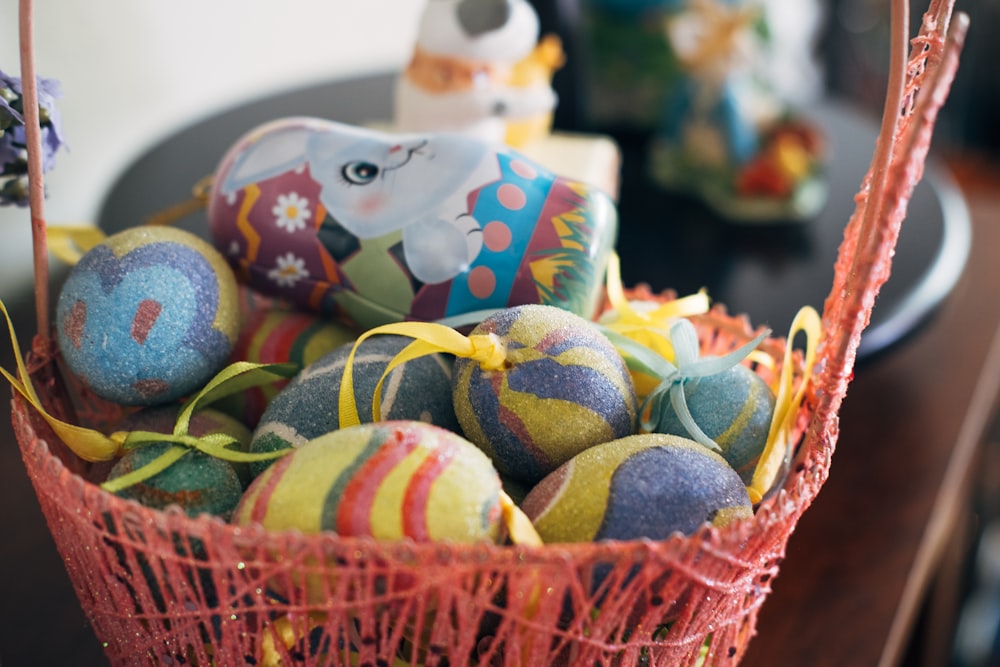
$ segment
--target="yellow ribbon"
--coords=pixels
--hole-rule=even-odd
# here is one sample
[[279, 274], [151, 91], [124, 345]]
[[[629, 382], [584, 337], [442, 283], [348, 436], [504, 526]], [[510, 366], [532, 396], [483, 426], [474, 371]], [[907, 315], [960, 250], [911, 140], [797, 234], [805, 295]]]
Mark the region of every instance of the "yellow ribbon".
[[[173, 452], [162, 461], [158, 460], [132, 473], [140, 481], [162, 471], [171, 463], [193, 447], [217, 457], [239, 462], [257, 461], [275, 457], [276, 452], [252, 454], [226, 449], [235, 440], [228, 436], [215, 435], [196, 438], [187, 434], [191, 417], [196, 410], [223, 397], [261, 384], [291, 377], [299, 368], [294, 364], [259, 364], [248, 362], [236, 362], [223, 369], [204, 386], [181, 410], [172, 434], [141, 432], [116, 432], [108, 436], [96, 430], [65, 422], [48, 413], [31, 382], [10, 315], [4, 303], [0, 299], [0, 308], [7, 322], [17, 369], [16, 376], [0, 366], [0, 373], [21, 396], [25, 398], [73, 453], [82, 459], [92, 462], [112, 460], [120, 455], [123, 450], [154, 441], [176, 442], [181, 445], [181, 453]], [[123, 488], [128, 485], [116, 480], [115, 485]], [[145, 476], [135, 475], [145, 469]]]
[[24, 360], [20, 352], [20, 347], [10, 315], [5, 305], [0, 300], [0, 307], [7, 322], [17, 368], [17, 377], [0, 367], [0, 372], [17, 392], [29, 402], [63, 442], [79, 457], [91, 462], [112, 460], [120, 453], [122, 441], [107, 436], [97, 431], [64, 422], [49, 414], [45, 409], [31, 382]]
[[501, 491], [500, 496], [501, 516], [512, 542], [521, 545], [535, 547], [544, 545], [543, 541], [529, 518], [506, 493]]
[[[617, 253], [612, 253], [609, 259], [606, 280], [606, 292], [611, 308], [610, 312], [601, 317], [601, 323], [624, 333], [626, 329], [653, 327], [657, 331], [669, 329], [669, 320], [680, 317], [702, 314], [708, 311], [710, 302], [707, 292], [703, 289], [694, 294], [663, 302], [653, 309], [647, 311], [634, 309], [625, 292], [620, 273], [620, 259]], [[669, 346], [669, 335], [667, 339]]]
[[[636, 308], [627, 298], [620, 275], [620, 258], [613, 252], [609, 259], [606, 281], [606, 294], [612, 308], [598, 319], [601, 326], [654, 351], [668, 361], [673, 362], [675, 358], [670, 336], [671, 323], [673, 319], [706, 313], [710, 305], [710, 299], [704, 289], [694, 294], [660, 303], [656, 307], [645, 310]], [[645, 375], [640, 371], [631, 369], [638, 397], [642, 398], [653, 390], [659, 382], [660, 378]]]
[[[353, 365], [355, 354], [362, 342], [373, 335], [388, 334], [407, 336], [415, 339], [392, 358], [384, 370], [375, 388], [372, 400], [373, 422], [381, 421], [380, 398], [384, 381], [394, 369], [412, 360], [434, 353], [446, 353], [476, 361], [486, 370], [501, 370], [506, 363], [506, 347], [500, 337], [493, 333], [466, 336], [450, 327], [436, 323], [416, 322], [403, 322], [383, 325], [366, 331], [355, 341], [344, 368], [338, 401], [339, 409], [340, 429], [360, 424], [353, 384]], [[500, 492], [501, 518], [513, 543], [529, 546], [541, 546], [543, 542], [530, 520], [506, 493]]]
[[373, 335], [382, 334], [392, 334], [410, 337], [416, 339], [397, 354], [388, 364], [376, 386], [372, 401], [373, 422], [381, 420], [380, 403], [381, 391], [384, 381], [392, 370], [408, 361], [434, 353], [445, 353], [478, 361], [485, 370], [498, 370], [504, 367], [506, 356], [506, 347], [502, 340], [494, 334], [465, 336], [452, 328], [441, 324], [422, 322], [402, 322], [383, 325], [366, 331], [357, 338], [348, 357], [342, 377], [339, 395], [339, 416], [341, 429], [360, 424], [353, 385], [353, 364], [356, 352], [362, 342]]
[[[822, 327], [820, 316], [814, 308], [806, 306], [800, 309], [791, 325], [786, 346], [773, 415], [766, 444], [754, 472], [748, 491], [752, 503], [757, 504], [774, 484], [788, 454], [797, 414], [811, 378], [818, 342]], [[794, 392], [792, 355], [794, 338], [799, 331], [807, 335], [803, 368], [803, 378]]]
[[119, 477], [107, 481], [101, 485], [105, 491], [115, 492], [151, 478], [164, 471], [190, 451], [197, 450], [214, 457], [237, 463], [247, 463], [274, 459], [286, 454], [291, 450], [285, 449], [268, 452], [251, 453], [230, 449], [231, 445], [239, 443], [237, 439], [224, 433], [214, 433], [201, 436], [193, 436], [188, 433], [191, 418], [197, 410], [217, 400], [252, 387], [279, 379], [286, 379], [297, 373], [298, 367], [295, 363], [263, 364], [242, 361], [229, 364], [215, 376], [192, 398], [183, 405], [171, 434], [144, 431], [116, 432], [111, 437], [122, 442], [122, 449], [130, 449], [148, 444], [161, 442], [174, 443], [168, 450], [145, 465]]
[[199, 179], [192, 188], [190, 199], [175, 204], [159, 212], [148, 217], [144, 222], [148, 225], [172, 225], [178, 220], [203, 209], [207, 206], [214, 177], [213, 173]]
[[52, 254], [68, 265], [75, 266], [85, 253], [106, 239], [106, 233], [101, 229], [92, 225], [69, 225], [65, 226], [51, 226], [47, 227], [48, 246]]
[[[77, 264], [85, 253], [105, 240], [107, 236], [103, 230], [91, 224], [79, 225], [51, 226], [47, 227], [47, 245], [52, 254], [68, 265], [73, 266]], [[199, 180], [192, 188], [192, 195], [190, 199], [173, 205], [149, 217], [144, 224], [155, 226], [170, 225], [180, 219], [205, 208], [207, 205], [214, 176], [208, 175]]]

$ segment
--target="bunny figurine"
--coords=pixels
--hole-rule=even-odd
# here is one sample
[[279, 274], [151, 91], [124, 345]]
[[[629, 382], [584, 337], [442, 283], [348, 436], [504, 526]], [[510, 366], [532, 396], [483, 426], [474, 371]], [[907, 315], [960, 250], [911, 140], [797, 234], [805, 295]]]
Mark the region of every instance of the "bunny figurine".
[[337, 316], [364, 328], [407, 319], [465, 324], [478, 322], [484, 313], [527, 302], [560, 306], [590, 318], [598, 305], [605, 267], [617, 232], [617, 211], [609, 196], [595, 187], [556, 175], [504, 145], [453, 133], [396, 134], [302, 116], [274, 121], [249, 132], [227, 152], [215, 174], [207, 212], [212, 239], [242, 280], [261, 293], [284, 298], [311, 309]]

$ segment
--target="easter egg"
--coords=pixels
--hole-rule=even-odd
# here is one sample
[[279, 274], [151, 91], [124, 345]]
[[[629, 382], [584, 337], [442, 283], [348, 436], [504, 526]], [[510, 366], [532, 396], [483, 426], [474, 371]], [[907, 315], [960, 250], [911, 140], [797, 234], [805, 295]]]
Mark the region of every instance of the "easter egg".
[[453, 396], [456, 414], [465, 436], [485, 450], [501, 473], [531, 485], [587, 447], [633, 434], [636, 415], [636, 402], [632, 380], [619, 353], [592, 324], [570, 312], [550, 306], [528, 305], [502, 310], [479, 324], [470, 335], [495, 334], [506, 344], [506, 362], [501, 370], [486, 370], [475, 360], [457, 358], [454, 367]]
[[617, 231], [617, 209], [609, 196], [596, 187], [558, 175], [501, 144], [451, 133], [395, 134], [314, 118], [278, 119], [250, 131], [232, 146], [217, 167], [207, 208], [212, 241], [231, 263], [239, 279], [263, 294], [281, 297], [308, 309], [348, 320], [364, 330], [388, 322], [413, 320], [473, 323], [477, 313], [524, 303], [554, 304], [590, 318], [596, 313], [602, 294], [603, 278]]
[[231, 269], [212, 246], [188, 232], [171, 227], [139, 226], [114, 234], [87, 252], [70, 272], [60, 292], [56, 309], [57, 339], [62, 356], [72, 373], [102, 398], [121, 404], [143, 406], [164, 404], [197, 390], [226, 363], [238, 333], [237, 286]]
[[[317, 437], [339, 428], [340, 415], [338, 402], [342, 375], [354, 343], [347, 343], [321, 357], [305, 368], [273, 398], [254, 431], [251, 447], [252, 452], [267, 452], [299, 446]], [[383, 384], [380, 407], [382, 419], [424, 421], [455, 431], [459, 430], [451, 398], [452, 358], [439, 354], [433, 354], [408, 361], [392, 371]], [[383, 335], [364, 339], [355, 353], [352, 369], [355, 400], [361, 422], [372, 422], [372, 398], [377, 384], [392, 358], [412, 341], [403, 336]], [[250, 464], [255, 475], [272, 464], [272, 460]]]
[[[204, 512], [228, 518], [250, 480], [247, 464], [234, 463], [196, 451], [190, 451], [163, 472], [117, 492], [119, 496], [129, 498], [153, 508], [162, 509], [172, 504], [180, 505], [191, 517]], [[232, 436], [237, 442], [233, 448], [245, 451], [249, 448], [251, 433], [242, 423], [227, 414], [209, 408], [198, 411], [190, 416], [187, 433], [198, 437], [218, 433]], [[179, 404], [142, 409], [124, 418], [116, 427], [117, 431], [145, 431], [157, 433], [172, 433], [180, 410]], [[115, 479], [150, 462], [170, 448], [170, 443], [152, 443], [128, 451], [112, 468], [108, 478]]]
[[[242, 422], [228, 414], [214, 408], [202, 408], [190, 415], [187, 430], [188, 435], [200, 437], [212, 434], [223, 434], [233, 437], [237, 441], [231, 448], [241, 451], [249, 451], [252, 433]], [[144, 408], [128, 415], [117, 424], [112, 431], [143, 431], [168, 434], [173, 432], [181, 406], [176, 404]], [[250, 482], [249, 464], [228, 462], [236, 471], [241, 482], [244, 486]]]
[[707, 523], [720, 528], [733, 520], [752, 516], [752, 509], [748, 494], [741, 479], [722, 457], [694, 441], [666, 434], [641, 434], [594, 446], [582, 452], [546, 477], [531, 490], [521, 505], [546, 543], [595, 541], [599, 540], [664, 539], [677, 531], [688, 536]]
[[[250, 309], [244, 313], [243, 322], [229, 362], [244, 361], [263, 364], [292, 362], [301, 368], [314, 362], [327, 353], [355, 338], [354, 332], [345, 326], [310, 313], [274, 304]], [[216, 407], [234, 416], [249, 426], [255, 427], [267, 406], [277, 393], [288, 384], [286, 380], [279, 380], [234, 394], [216, 403]]]
[[272, 530], [297, 529], [307, 534], [330, 530], [342, 535], [367, 536], [389, 540], [411, 539], [421, 542], [445, 540], [457, 542], [495, 541], [499, 537], [501, 524], [500, 479], [487, 457], [476, 447], [453, 432], [423, 422], [390, 421], [344, 428], [312, 440], [276, 461], [249, 486], [231, 520], [241, 526], [255, 521]]
[[[739, 474], [746, 484], [751, 480], [757, 462], [765, 446], [775, 405], [775, 396], [763, 379], [746, 366], [736, 365], [720, 373], [704, 377], [692, 377], [684, 380], [683, 390], [687, 407], [696, 425], [720, 447], [722, 455]], [[655, 432], [692, 437], [678, 416], [670, 400], [663, 400], [656, 403], [659, 410]]]

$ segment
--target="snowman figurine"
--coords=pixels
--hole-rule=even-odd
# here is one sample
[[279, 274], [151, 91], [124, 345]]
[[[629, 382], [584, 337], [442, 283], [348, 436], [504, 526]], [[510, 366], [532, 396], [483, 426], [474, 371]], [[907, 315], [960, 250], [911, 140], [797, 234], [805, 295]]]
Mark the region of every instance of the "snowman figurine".
[[551, 75], [562, 63], [562, 49], [557, 37], [549, 36], [539, 42], [539, 20], [534, 8], [525, 0], [429, 0], [420, 20], [412, 59], [398, 79], [395, 94], [394, 118], [395, 130], [402, 132], [451, 131], [517, 147], [548, 131], [557, 97], [550, 85]]

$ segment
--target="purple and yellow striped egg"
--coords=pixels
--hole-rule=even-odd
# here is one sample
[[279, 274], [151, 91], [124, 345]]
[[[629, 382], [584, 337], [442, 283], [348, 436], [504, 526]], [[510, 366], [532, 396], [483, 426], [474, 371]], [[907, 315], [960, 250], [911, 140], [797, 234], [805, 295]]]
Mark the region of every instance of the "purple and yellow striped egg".
[[506, 363], [501, 370], [485, 370], [478, 362], [458, 357], [453, 374], [453, 398], [456, 414], [465, 436], [489, 454], [500, 473], [531, 485], [586, 448], [633, 434], [637, 408], [632, 380], [619, 353], [594, 325], [573, 313], [552, 306], [526, 305], [500, 311], [479, 324], [470, 335], [495, 334], [506, 344]]
[[734, 520], [752, 516], [752, 508], [746, 488], [738, 475], [721, 456], [692, 440], [666, 434], [640, 434], [595, 446], [580, 453], [546, 477], [531, 490], [521, 505], [545, 543], [647, 539], [662, 540], [676, 532], [690, 536], [706, 523], [720, 528]]
[[[327, 353], [355, 339], [355, 333], [344, 325], [325, 319], [313, 314], [278, 305], [250, 309], [244, 314], [242, 327], [230, 358], [230, 362], [243, 361], [263, 364], [291, 362], [303, 369]], [[235, 394], [218, 403], [217, 407], [236, 417], [252, 428], [256, 426], [271, 400], [288, 384], [288, 380], [280, 380]]]
[[114, 234], [87, 252], [69, 274], [61, 290], [56, 307], [57, 341], [70, 371], [98, 395], [116, 403], [141, 406], [165, 404], [196, 390], [225, 365], [237, 337], [239, 325], [236, 279], [227, 263], [211, 245], [183, 229], [158, 226], [139, 226]]
[[409, 421], [390, 421], [344, 428], [313, 440], [281, 458], [249, 486], [231, 520], [242, 526], [256, 521], [271, 530], [296, 529], [308, 534], [331, 530], [344, 536], [368, 536], [388, 540], [476, 542], [497, 540], [501, 532], [500, 478], [487, 457], [476, 447], [454, 432], [421, 422]]

